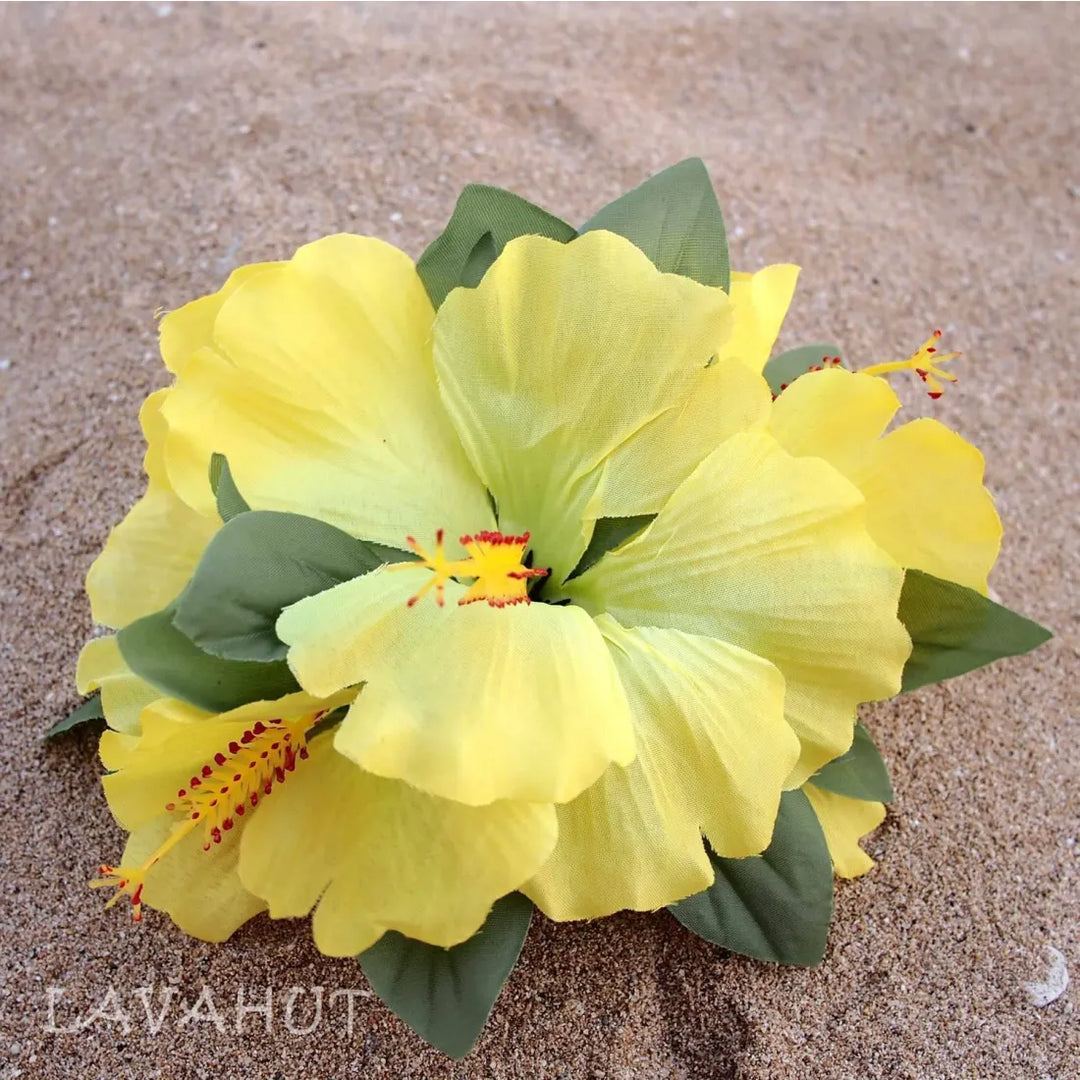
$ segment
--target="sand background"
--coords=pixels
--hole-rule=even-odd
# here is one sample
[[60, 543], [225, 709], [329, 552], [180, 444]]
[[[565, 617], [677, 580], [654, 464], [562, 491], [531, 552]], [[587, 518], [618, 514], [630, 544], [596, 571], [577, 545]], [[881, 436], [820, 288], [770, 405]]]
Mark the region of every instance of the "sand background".
[[[1080, 1067], [1075, 989], [1045, 1010], [1030, 1006], [1020, 984], [1044, 973], [1043, 945], [1057, 945], [1080, 973], [1078, 860], [1077, 462], [1080, 8], [1067, 6], [495, 5], [192, 6], [11, 4], [0, 9], [0, 350], [2, 772], [0, 778], [1, 1077], [332, 1078], [1008, 1078], [1068, 1080]], [[303, 241], [340, 229], [381, 235], [415, 255], [442, 228], [462, 184], [481, 180], [513, 188], [574, 222], [663, 165], [700, 154], [716, 178], [738, 267], [797, 260], [805, 272], [782, 343], [834, 338], [857, 365], [906, 354], [937, 324], [967, 353], [960, 387], [934, 406], [912, 390], [910, 415], [935, 413], [982, 446], [1008, 532], [993, 585], [1004, 601], [1052, 627], [1059, 637], [1037, 654], [867, 712], [892, 771], [899, 799], [870, 847], [881, 863], [867, 879], [841, 886], [828, 956], [819, 971], [781, 970], [732, 957], [687, 935], [664, 913], [558, 927], [539, 919], [477, 1052], [458, 1065], [429, 1050], [374, 1000], [359, 998], [350, 1037], [342, 998], [309, 1036], [288, 1032], [281, 1015], [289, 987], [364, 988], [357, 965], [320, 958], [301, 924], [254, 923], [220, 948], [185, 939], [157, 914], [138, 929], [84, 887], [96, 864], [122, 845], [98, 789], [94, 739], [87, 731], [43, 749], [39, 734], [74, 704], [73, 661], [91, 626], [81, 578], [108, 531], [143, 489], [138, 404], [163, 381], [152, 314], [214, 289], [237, 263], [288, 256]], [[228, 1029], [169, 1016], [153, 1036], [134, 990], [175, 986], [189, 1007], [207, 985]], [[79, 1034], [48, 1033], [47, 987], [59, 988], [54, 1026], [67, 1027], [100, 1006], [112, 985], [133, 1023], [98, 1021]], [[272, 1032], [254, 1015], [236, 1035], [234, 997], [241, 986], [248, 1001], [275, 994]], [[292, 1023], [302, 1026], [313, 998], [300, 998]]]

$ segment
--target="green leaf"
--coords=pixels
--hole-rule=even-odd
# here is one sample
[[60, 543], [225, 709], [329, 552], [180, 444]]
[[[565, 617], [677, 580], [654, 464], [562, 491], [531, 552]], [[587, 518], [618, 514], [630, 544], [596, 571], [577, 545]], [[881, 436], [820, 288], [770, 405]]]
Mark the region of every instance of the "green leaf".
[[236, 516], [250, 510], [249, 506], [237, 489], [225, 456], [218, 453], [212, 453], [209, 471], [210, 484], [217, 501], [217, 506], [220, 517], [226, 523]]
[[706, 167], [699, 158], [685, 160], [657, 174], [603, 208], [581, 227], [581, 232], [604, 229], [628, 238], [647, 255], [660, 270], [689, 277], [704, 284], [730, 291], [730, 264], [724, 222]]
[[432, 242], [418, 260], [417, 269], [434, 307], [438, 308], [452, 289], [460, 285], [475, 286], [508, 241], [522, 235], [535, 234], [565, 242], [577, 236], [575, 230], [568, 224], [513, 193], [492, 186], [471, 184], [464, 188], [444, 232]]
[[827, 764], [810, 779], [816, 787], [850, 798], [867, 801], [892, 802], [893, 791], [887, 769], [865, 726], [861, 722], [856, 724], [853, 744], [847, 753]]
[[174, 626], [175, 605], [170, 605], [161, 611], [135, 621], [119, 631], [117, 639], [124, 660], [135, 674], [168, 696], [175, 697], [211, 712], [223, 712], [247, 703], [260, 700], [273, 700], [300, 689], [285, 662], [257, 662], [228, 660], [213, 656], [200, 649]]
[[832, 911], [833, 869], [821, 826], [805, 795], [797, 790], [783, 793], [772, 842], [764, 854], [741, 859], [720, 858], [709, 850], [716, 877], [712, 887], [668, 908], [683, 925], [706, 940], [730, 950], [762, 960], [805, 966], [817, 965], [824, 953]]
[[414, 560], [413, 554], [355, 538], [332, 525], [301, 515], [272, 511], [249, 511], [229, 520], [208, 544], [190, 581], [177, 601], [176, 627], [203, 651], [233, 660], [268, 661], [283, 659], [288, 649], [275, 633], [275, 624], [282, 610], [291, 604], [373, 570], [384, 563]]
[[100, 692], [93, 695], [76, 708], [65, 718], [58, 721], [50, 727], [42, 738], [48, 740], [91, 721], [105, 719], [101, 701]]
[[800, 376], [809, 372], [811, 368], [822, 365], [826, 358], [841, 356], [839, 346], [828, 343], [813, 343], [784, 352], [768, 361], [763, 372], [773, 394], [778, 394]]
[[590, 543], [567, 580], [578, 577], [591, 567], [606, 553], [641, 531], [655, 519], [655, 514], [605, 518], [597, 519]]
[[958, 676], [1004, 657], [1024, 654], [1053, 637], [1051, 632], [1038, 624], [994, 602], [976, 591], [911, 568], [906, 573], [899, 606], [899, 617], [913, 639], [913, 651], [903, 672], [902, 692]]
[[487, 270], [498, 256], [498, 250], [491, 232], [486, 231], [470, 253], [462, 272], [459, 284], [464, 287], [471, 288], [478, 286]]
[[521, 951], [531, 921], [532, 903], [516, 892], [497, 901], [480, 931], [470, 939], [448, 950], [418, 942], [391, 931], [360, 956], [361, 967], [379, 998], [421, 1037], [454, 1059], [464, 1057], [473, 1047]]

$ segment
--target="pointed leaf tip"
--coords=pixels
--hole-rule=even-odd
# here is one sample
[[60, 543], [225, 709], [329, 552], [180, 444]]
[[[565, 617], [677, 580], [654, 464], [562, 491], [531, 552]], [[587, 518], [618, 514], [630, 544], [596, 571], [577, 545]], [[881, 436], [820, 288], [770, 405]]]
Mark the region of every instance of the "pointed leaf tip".
[[463, 1058], [473, 1047], [503, 987], [517, 961], [530, 925], [533, 906], [523, 895], [512, 893], [496, 902], [482, 928], [472, 938], [447, 950], [416, 941], [392, 931], [359, 956], [361, 967], [379, 998], [403, 1021], [430, 1044], [454, 1058]]
[[1053, 633], [1038, 624], [998, 604], [976, 591], [910, 568], [906, 573], [899, 608], [899, 617], [912, 637], [913, 651], [904, 670], [902, 692], [955, 677], [1003, 658], [1029, 652], [1050, 639]]
[[600, 210], [582, 226], [580, 232], [602, 229], [624, 236], [644, 252], [661, 271], [683, 275], [704, 284], [730, 291], [730, 261], [723, 217], [705, 165], [699, 158], [691, 158], [678, 163], [653, 176]]
[[708, 852], [716, 875], [712, 887], [668, 907], [679, 922], [704, 939], [732, 951], [766, 961], [803, 966], [816, 966], [824, 955], [833, 905], [833, 867], [821, 826], [806, 796], [799, 790], [783, 793], [771, 843], [763, 855], [730, 860]]

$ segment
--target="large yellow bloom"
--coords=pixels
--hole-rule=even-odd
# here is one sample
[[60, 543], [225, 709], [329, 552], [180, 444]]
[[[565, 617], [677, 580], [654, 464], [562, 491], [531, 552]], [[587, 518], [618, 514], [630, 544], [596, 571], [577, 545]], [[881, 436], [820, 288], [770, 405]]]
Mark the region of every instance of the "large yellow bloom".
[[[468, 938], [497, 897], [518, 887], [560, 920], [662, 906], [708, 887], [714, 875], [700, 836], [721, 856], [749, 856], [768, 846], [781, 794], [850, 746], [857, 703], [895, 694], [911, 644], [896, 615], [903, 570], [869, 535], [860, 490], [821, 456], [794, 456], [770, 430], [771, 394], [750, 362], [767, 355], [795, 279], [793, 267], [737, 279], [731, 295], [658, 270], [628, 241], [598, 230], [565, 244], [528, 236], [509, 243], [476, 289], [456, 289], [435, 315], [409, 258], [380, 241], [341, 235], [306, 246], [290, 262], [246, 269], [219, 292], [166, 318], [162, 346], [176, 382], [157, 402], [151, 434], [151, 492], [168, 511], [137, 507], [109, 542], [116, 551], [150, 551], [176, 574], [160, 578], [153, 605], [173, 599], [218, 524], [207, 476], [211, 454], [222, 453], [250, 506], [317, 517], [359, 538], [416, 550], [420, 561], [380, 568], [287, 607], [276, 625], [304, 694], [213, 718], [159, 702], [143, 712], [142, 736], [109, 735], [109, 801], [134, 838], [124, 865], [152, 858], [141, 895], [194, 932], [217, 937], [262, 906], [283, 917], [316, 909], [316, 940], [326, 952], [358, 951], [389, 927], [443, 946]], [[320, 734], [272, 799], [233, 823], [232, 856], [214, 856], [230, 898], [220, 923], [202, 925], [190, 900], [201, 866], [189, 806], [163, 801], [181, 759], [193, 767], [234, 728], [277, 720], [305, 740], [317, 712], [346, 694], [352, 705], [332, 734]], [[651, 524], [582, 574], [572, 576], [600, 518], [656, 514]], [[122, 626], [146, 607], [110, 607], [116, 563], [104, 556], [91, 575], [100, 619]], [[150, 560], [132, 559], [121, 593], [138, 593]], [[542, 571], [545, 603], [528, 603]]]

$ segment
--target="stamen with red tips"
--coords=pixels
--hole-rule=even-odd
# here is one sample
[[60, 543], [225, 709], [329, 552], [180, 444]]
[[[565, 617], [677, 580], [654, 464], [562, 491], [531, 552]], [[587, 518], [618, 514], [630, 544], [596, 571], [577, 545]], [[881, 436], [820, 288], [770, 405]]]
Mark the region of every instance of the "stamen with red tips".
[[[516, 535], [487, 530], [460, 537], [460, 542], [467, 552], [467, 559], [447, 560], [443, 548], [444, 533], [440, 528], [436, 535], [436, 547], [433, 555], [425, 551], [412, 536], [407, 538], [408, 545], [420, 558], [420, 566], [434, 571], [432, 576], [408, 602], [411, 607], [430, 591], [435, 590], [437, 604], [443, 606], [446, 582], [452, 578], [475, 578], [473, 583], [457, 604], [463, 605], [483, 600], [493, 607], [500, 608], [530, 601], [527, 589], [527, 580], [546, 576], [549, 570], [528, 568], [523, 562], [530, 538], [529, 532]], [[417, 569], [417, 562], [395, 564], [390, 570]]]
[[861, 370], [863, 374], [878, 376], [901, 370], [912, 370], [921, 381], [926, 385], [928, 396], [935, 400], [942, 396], [943, 386], [939, 380], [954, 384], [958, 382], [958, 378], [952, 372], [942, 369], [942, 365], [960, 356], [961, 352], [955, 351], [942, 355], [938, 355], [937, 344], [942, 336], [942, 330], [935, 330], [929, 339], [907, 360], [882, 363]]
[[306, 733], [325, 714], [321, 711], [298, 718], [258, 721], [229, 743], [227, 749], [214, 755], [213, 763], [204, 764], [163, 808], [176, 818], [175, 823], [166, 840], [137, 867], [101, 865], [101, 877], [90, 882], [92, 888], [111, 887], [116, 890], [105, 906], [110, 907], [124, 895], [130, 898], [134, 921], [141, 921], [142, 894], [146, 876], [150, 869], [181, 841], [201, 825], [204, 831], [204, 852], [223, 842], [224, 834], [234, 829], [244, 815], [258, 804], [260, 794], [269, 796], [275, 783], [280, 784], [295, 770], [297, 761], [308, 759]]

